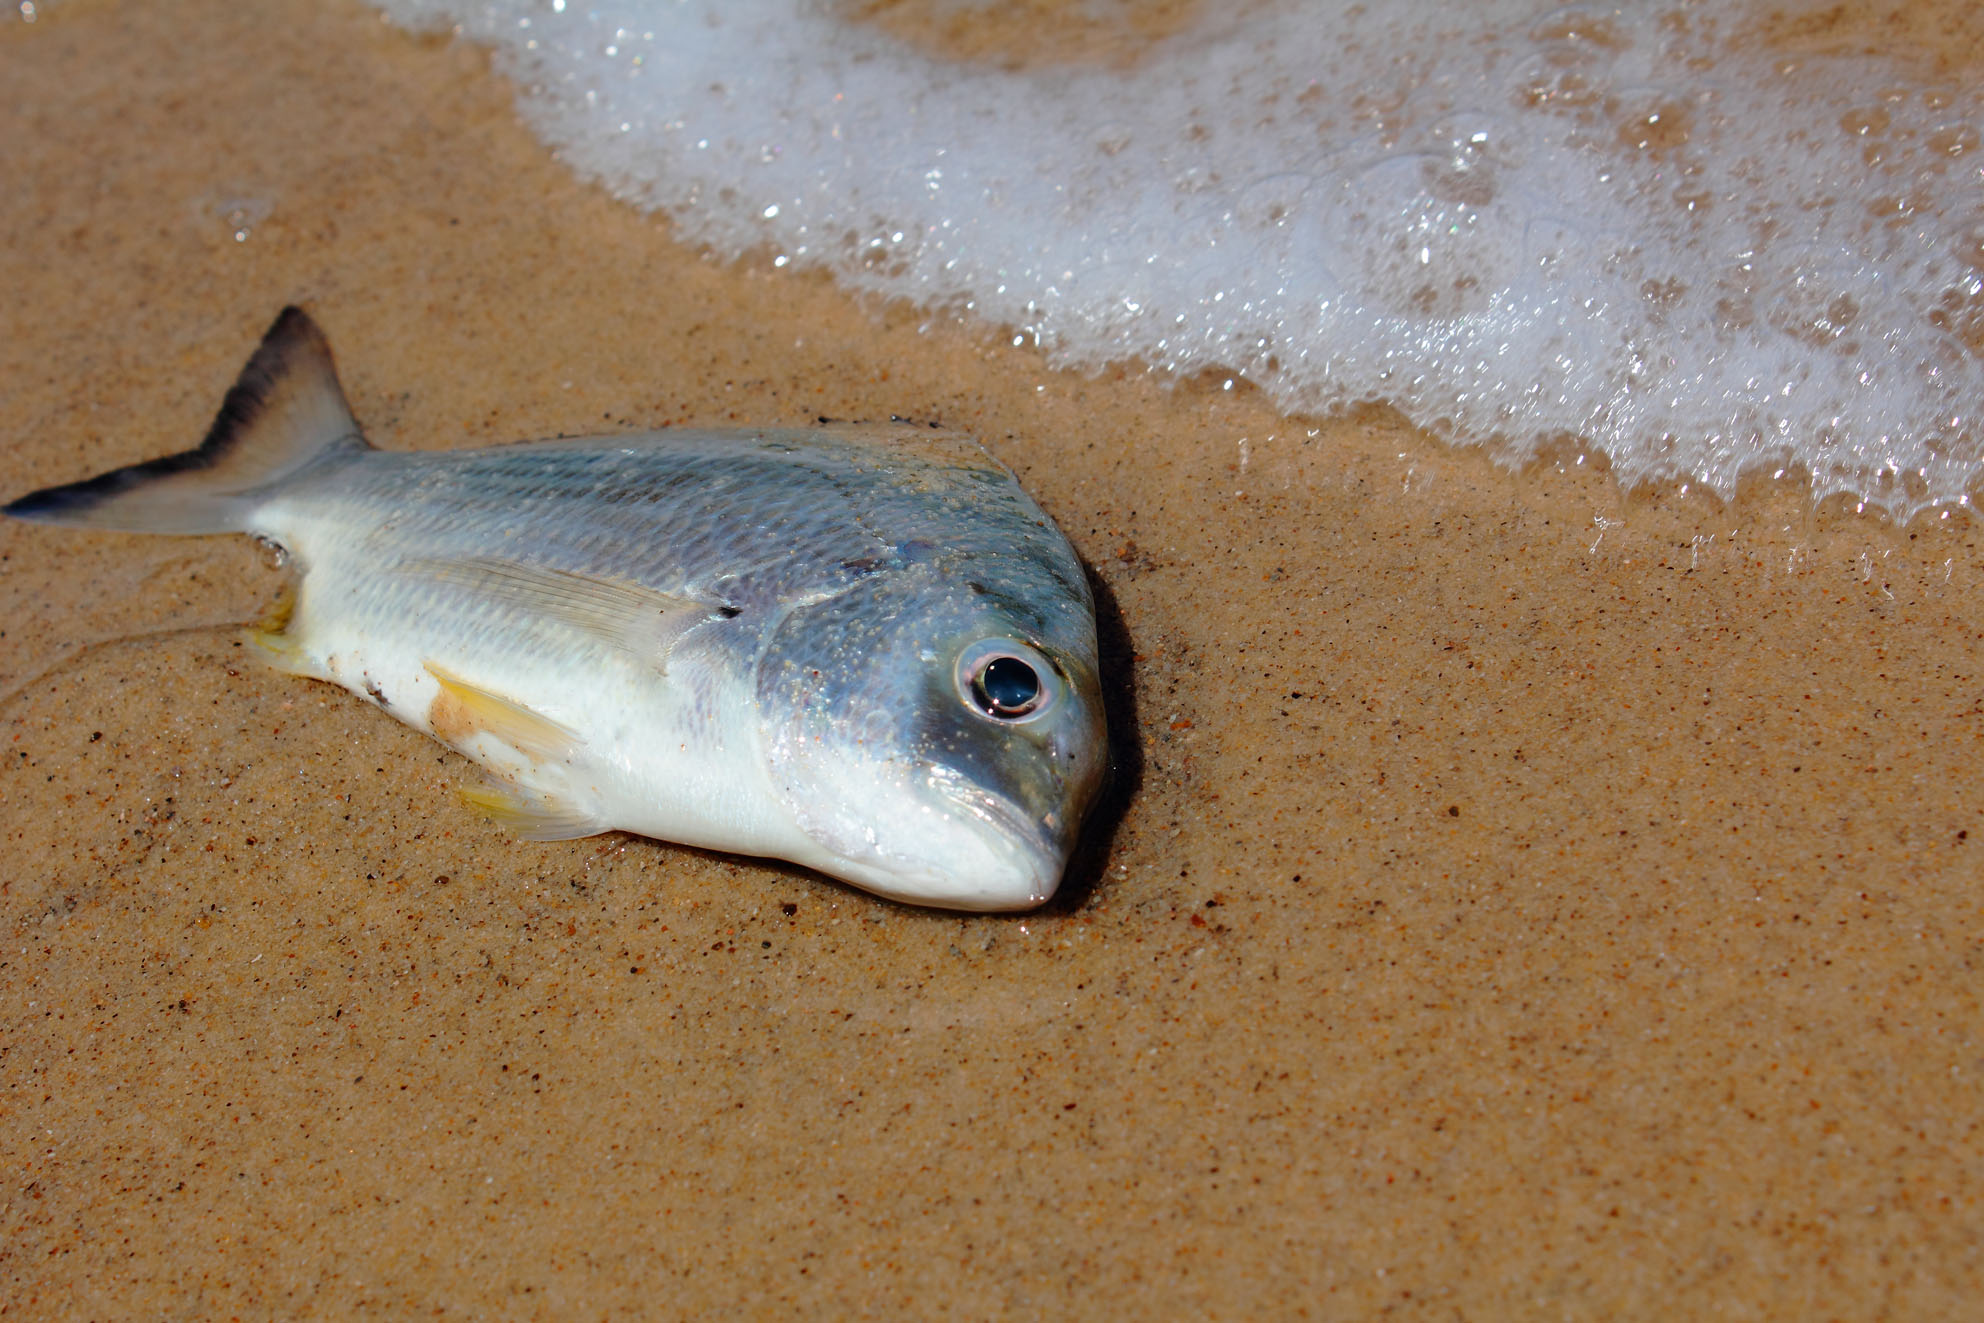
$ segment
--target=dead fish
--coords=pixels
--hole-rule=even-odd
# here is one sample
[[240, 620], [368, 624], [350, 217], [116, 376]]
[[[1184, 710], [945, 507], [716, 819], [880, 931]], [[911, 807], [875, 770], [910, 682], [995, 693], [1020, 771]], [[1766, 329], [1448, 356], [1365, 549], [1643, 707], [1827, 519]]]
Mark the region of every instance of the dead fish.
[[1093, 606], [1084, 570], [1066, 539], [1007, 471], [971, 440], [914, 427], [663, 431], [452, 451], [386, 452], [367, 443], [339, 385], [327, 341], [305, 312], [289, 307], [275, 320], [198, 448], [27, 495], [4, 508], [14, 518], [99, 529], [184, 534], [246, 533], [279, 547], [296, 573], [288, 616], [252, 634], [257, 651], [281, 670], [342, 686], [472, 759], [492, 775], [462, 794], [475, 807], [532, 839], [570, 839], [613, 830], [724, 851], [786, 859], [900, 901], [980, 912], [1035, 907], [1054, 893], [1107, 762]]

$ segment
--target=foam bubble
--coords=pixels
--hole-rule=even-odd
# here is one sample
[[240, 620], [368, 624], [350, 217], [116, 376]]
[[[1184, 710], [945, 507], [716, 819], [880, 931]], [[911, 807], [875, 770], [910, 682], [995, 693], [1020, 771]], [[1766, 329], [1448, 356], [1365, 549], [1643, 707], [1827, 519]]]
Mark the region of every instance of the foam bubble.
[[1553, 8], [1514, 0], [1269, 6], [1158, 39], [1129, 68], [951, 62], [804, 0], [735, 5], [706, 0], [374, 0], [406, 23], [445, 24], [499, 48], [532, 123], [576, 167], [727, 254], [768, 247], [788, 264], [825, 266], [850, 285], [1011, 324], [1064, 364], [1139, 359], [1169, 373], [1239, 370], [1293, 411], [1384, 399], [1420, 423], [1518, 460], [1567, 435], [1604, 449], [1622, 482], [1681, 477], [1727, 492], [1751, 468], [1806, 468], [1819, 496], [1842, 490], [1905, 514], [1965, 497], [1984, 463], [1984, 169], [1979, 96], [1967, 86], [1933, 87], [1877, 55], [1788, 55], [1730, 31], [1725, 8], [1694, 4]]

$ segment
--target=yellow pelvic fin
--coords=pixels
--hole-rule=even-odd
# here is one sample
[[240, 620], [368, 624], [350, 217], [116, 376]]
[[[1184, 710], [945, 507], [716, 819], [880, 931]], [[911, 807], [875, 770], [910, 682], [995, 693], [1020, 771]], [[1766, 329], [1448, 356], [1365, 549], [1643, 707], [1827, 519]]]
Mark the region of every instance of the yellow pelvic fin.
[[573, 730], [509, 699], [480, 688], [429, 662], [422, 665], [441, 687], [429, 710], [429, 724], [436, 737], [457, 746], [484, 730], [531, 758], [543, 762], [565, 761], [584, 742]]
[[525, 839], [545, 841], [571, 839], [593, 835], [610, 829], [594, 813], [555, 797], [504, 785], [461, 785], [456, 792], [464, 803], [492, 821]]

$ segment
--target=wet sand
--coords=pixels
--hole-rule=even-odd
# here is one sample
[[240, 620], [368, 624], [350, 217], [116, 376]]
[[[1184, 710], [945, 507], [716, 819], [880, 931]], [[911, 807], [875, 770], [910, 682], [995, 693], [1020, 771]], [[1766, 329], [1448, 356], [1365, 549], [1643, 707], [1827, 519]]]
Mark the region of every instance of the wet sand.
[[1095, 568], [1121, 621], [1120, 704], [1136, 721], [1125, 796], [1088, 883], [1037, 916], [969, 919], [892, 906], [799, 871], [624, 838], [519, 844], [453, 798], [467, 765], [352, 696], [250, 665], [235, 636], [274, 599], [280, 577], [239, 539], [137, 539], [0, 523], [0, 1316], [893, 1316], [1958, 1318], [1979, 1298], [1984, 1050], [1984, 558], [1966, 518], [1895, 530], [1761, 483], [1729, 505], [1681, 491], [1623, 494], [1573, 452], [1517, 475], [1418, 435], [1386, 411], [1308, 422], [1276, 416], [1244, 387], [1055, 373], [993, 332], [847, 298], [819, 279], [708, 261], [551, 161], [475, 51], [403, 34], [352, 3], [71, 1], [0, 31], [0, 383], [5, 496], [191, 445], [276, 309], [302, 301], [328, 329], [358, 415], [382, 447], [436, 447], [645, 426], [911, 415], [976, 431], [1015, 468]]

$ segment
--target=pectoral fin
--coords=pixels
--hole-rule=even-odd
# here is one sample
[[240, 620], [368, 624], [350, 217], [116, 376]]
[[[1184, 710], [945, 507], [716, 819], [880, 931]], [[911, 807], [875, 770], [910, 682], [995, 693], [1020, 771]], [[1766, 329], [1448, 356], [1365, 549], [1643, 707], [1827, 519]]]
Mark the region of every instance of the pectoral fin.
[[592, 812], [553, 796], [506, 785], [459, 786], [457, 793], [465, 804], [524, 839], [543, 841], [574, 839], [598, 834], [611, 828]]
[[427, 661], [423, 668], [441, 686], [428, 711], [429, 726], [437, 737], [458, 747], [479, 733], [488, 732], [534, 760], [553, 763], [566, 761], [585, 742], [573, 730], [509, 699], [473, 685]]
[[400, 569], [456, 585], [481, 595], [507, 600], [532, 613], [585, 632], [652, 665], [657, 671], [665, 670], [668, 654], [683, 635], [698, 625], [737, 613], [723, 605], [669, 594], [622, 580], [578, 573], [495, 558], [467, 557], [456, 559], [423, 558], [404, 561]]

